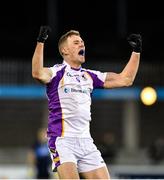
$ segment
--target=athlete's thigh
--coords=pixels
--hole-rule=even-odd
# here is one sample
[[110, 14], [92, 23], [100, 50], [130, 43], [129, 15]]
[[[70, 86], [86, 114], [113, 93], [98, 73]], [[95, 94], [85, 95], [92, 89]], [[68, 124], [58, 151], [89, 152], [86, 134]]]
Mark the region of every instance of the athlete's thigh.
[[108, 170], [106, 166], [103, 167], [89, 171], [88, 172], [84, 172], [80, 173], [80, 176], [85, 179], [110, 179], [110, 176]]
[[72, 162], [66, 162], [64, 163], [59, 166], [58, 166], [57, 170], [59, 178], [62, 179], [80, 179], [79, 176], [77, 169], [76, 164]]

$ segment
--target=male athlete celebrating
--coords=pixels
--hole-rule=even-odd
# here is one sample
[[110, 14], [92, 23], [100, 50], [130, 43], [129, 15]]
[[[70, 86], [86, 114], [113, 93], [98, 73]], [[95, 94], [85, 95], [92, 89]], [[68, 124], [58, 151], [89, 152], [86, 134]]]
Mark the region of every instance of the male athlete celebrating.
[[128, 38], [128, 42], [132, 48], [132, 52], [129, 60], [125, 67], [121, 73], [107, 72], [102, 72], [88, 69], [84, 69], [81, 65], [85, 62], [85, 46], [79, 32], [72, 29], [60, 37], [58, 44], [59, 51], [63, 59], [62, 64], [56, 64], [52, 67], [43, 67], [43, 60], [44, 44], [48, 36], [50, 30], [48, 26], [41, 26], [37, 40], [37, 44], [32, 59], [32, 77], [45, 84], [48, 100], [48, 106], [49, 112], [47, 133], [50, 152], [52, 159], [52, 165], [53, 171], [58, 171], [59, 178], [64, 179], [79, 179], [79, 173], [81, 178], [92, 179], [109, 179], [110, 177], [108, 170], [99, 150], [96, 147], [90, 134], [90, 128], [91, 114], [90, 110], [91, 102], [91, 93], [96, 88], [108, 88], [123, 87], [132, 85], [139, 67], [140, 55], [142, 48], [142, 40], [140, 34], [131, 34]]

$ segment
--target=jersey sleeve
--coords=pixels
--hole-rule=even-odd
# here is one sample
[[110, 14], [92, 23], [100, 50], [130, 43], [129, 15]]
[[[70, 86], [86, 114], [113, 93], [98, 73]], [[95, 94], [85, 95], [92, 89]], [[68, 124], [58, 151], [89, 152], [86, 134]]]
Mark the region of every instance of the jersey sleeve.
[[103, 88], [104, 86], [104, 84], [107, 74], [106, 72], [102, 72], [94, 70], [87, 70], [87, 72], [91, 77], [93, 81], [93, 88]]
[[52, 71], [52, 75], [51, 79], [53, 79], [56, 75], [58, 71], [62, 69], [63, 65], [64, 64], [57, 64], [51, 67], [48, 68]]
[[56, 76], [57, 69], [53, 66], [48, 68], [52, 71], [52, 78]]

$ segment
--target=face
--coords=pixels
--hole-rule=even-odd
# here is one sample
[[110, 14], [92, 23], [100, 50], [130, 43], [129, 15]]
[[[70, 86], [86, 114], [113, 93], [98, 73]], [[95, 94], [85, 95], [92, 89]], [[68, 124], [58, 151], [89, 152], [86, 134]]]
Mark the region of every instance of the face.
[[65, 58], [64, 56], [64, 58], [72, 65], [79, 66], [83, 63], [85, 62], [85, 49], [84, 42], [81, 37], [76, 35], [73, 35], [68, 37], [63, 49], [64, 49]]

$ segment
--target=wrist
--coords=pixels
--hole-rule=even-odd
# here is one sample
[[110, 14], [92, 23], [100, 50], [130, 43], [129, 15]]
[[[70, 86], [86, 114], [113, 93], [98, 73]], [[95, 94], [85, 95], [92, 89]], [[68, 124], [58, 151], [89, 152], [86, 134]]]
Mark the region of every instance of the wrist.
[[142, 53], [140, 52], [142, 51], [136, 51], [134, 50], [132, 51], [138, 54]]
[[136, 47], [132, 50], [137, 53], [141, 53], [142, 50], [141, 47]]
[[39, 45], [43, 46], [45, 44], [42, 42], [37, 41], [37, 45]]
[[38, 43], [43, 43], [44, 44], [45, 43], [45, 39], [38, 37], [37, 40]]

